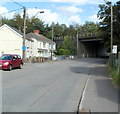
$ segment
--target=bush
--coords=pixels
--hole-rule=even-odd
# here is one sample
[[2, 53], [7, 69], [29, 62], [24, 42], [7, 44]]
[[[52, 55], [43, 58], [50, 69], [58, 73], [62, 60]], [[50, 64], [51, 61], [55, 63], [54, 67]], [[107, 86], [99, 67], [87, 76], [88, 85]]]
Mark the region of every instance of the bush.
[[59, 52], [60, 55], [70, 55], [71, 53], [71, 51], [67, 49], [60, 49]]

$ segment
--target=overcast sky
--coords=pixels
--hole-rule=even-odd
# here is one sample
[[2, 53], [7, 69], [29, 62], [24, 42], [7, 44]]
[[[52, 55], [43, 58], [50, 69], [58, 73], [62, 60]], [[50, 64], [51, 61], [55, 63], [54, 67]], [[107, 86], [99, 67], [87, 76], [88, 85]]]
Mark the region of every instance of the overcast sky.
[[[86, 20], [87, 21], [91, 21], [95, 22], [95, 23], [99, 21], [97, 18], [97, 13], [99, 10], [98, 4], [99, 5], [104, 3], [104, 0], [1, 0], [0, 5], [0, 14], [11, 11], [13, 12], [3, 15], [1, 16], [5, 16], [10, 19], [11, 18], [13, 18], [14, 13], [21, 13], [19, 14], [23, 15], [23, 9], [17, 11], [13, 11], [13, 9], [14, 10], [22, 8], [20, 5], [16, 4], [13, 2], [11, 1], [14, 1], [26, 7], [27, 11], [27, 13], [29, 16], [30, 17], [34, 16], [40, 11], [44, 11], [46, 13], [40, 14], [39, 13], [36, 17], [40, 18], [41, 19], [46, 23], [50, 24], [53, 22], [57, 23], [58, 22], [60, 24], [64, 24], [68, 25], [73, 23], [84, 24]], [[110, 0], [113, 4], [117, 1], [120, 1], [118, 0]]]

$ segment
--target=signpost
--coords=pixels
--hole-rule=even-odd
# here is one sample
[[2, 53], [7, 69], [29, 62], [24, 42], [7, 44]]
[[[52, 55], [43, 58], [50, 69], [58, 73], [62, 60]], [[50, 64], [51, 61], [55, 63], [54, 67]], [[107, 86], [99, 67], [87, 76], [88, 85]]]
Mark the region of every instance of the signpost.
[[117, 54], [117, 45], [113, 45], [113, 49], [112, 52], [113, 54]]
[[116, 63], [117, 51], [117, 45], [113, 45], [112, 54], [113, 52], [113, 60], [112, 65], [114, 69], [116, 66], [115, 61]]
[[26, 50], [26, 46], [22, 46], [22, 50]]

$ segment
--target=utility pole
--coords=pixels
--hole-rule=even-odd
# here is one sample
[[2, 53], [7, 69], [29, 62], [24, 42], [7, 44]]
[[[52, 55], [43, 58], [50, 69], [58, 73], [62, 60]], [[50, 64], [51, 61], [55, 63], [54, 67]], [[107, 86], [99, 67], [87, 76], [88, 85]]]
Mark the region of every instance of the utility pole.
[[22, 46], [23, 54], [23, 61], [25, 64], [26, 55], [26, 51], [25, 40], [26, 28], [26, 8], [24, 6], [23, 17], [24, 22], [23, 35], [23, 48]]
[[[54, 39], [54, 22], [52, 22], [52, 42]], [[53, 44], [51, 44], [51, 61], [52, 59], [53, 48], [52, 50], [53, 47]]]
[[54, 39], [54, 22], [52, 22], [52, 42]]
[[79, 51], [79, 46], [78, 35], [78, 28], [77, 30], [77, 56], [79, 54], [78, 49]]
[[111, 53], [112, 55], [113, 47], [113, 7], [111, 2]]
[[[112, 1], [110, 6], [111, 12], [111, 53], [112, 55], [113, 47], [113, 10]], [[107, 5], [107, 3], [109, 1], [106, 0], [104, 0]]]

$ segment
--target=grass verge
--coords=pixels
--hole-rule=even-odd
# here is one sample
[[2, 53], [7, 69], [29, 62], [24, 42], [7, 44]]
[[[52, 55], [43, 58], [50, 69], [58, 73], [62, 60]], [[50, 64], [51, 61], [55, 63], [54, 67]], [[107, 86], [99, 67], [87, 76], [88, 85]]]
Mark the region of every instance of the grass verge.
[[113, 79], [113, 83], [119, 87], [120, 87], [120, 75], [117, 70], [118, 69], [115, 69], [109, 68], [109, 73], [111, 78]]

